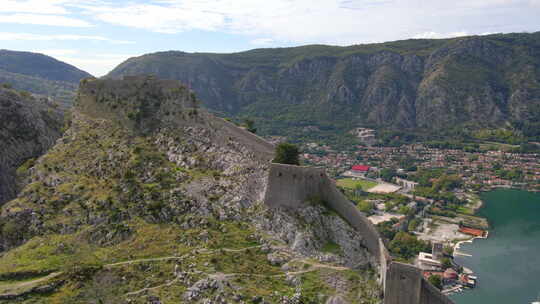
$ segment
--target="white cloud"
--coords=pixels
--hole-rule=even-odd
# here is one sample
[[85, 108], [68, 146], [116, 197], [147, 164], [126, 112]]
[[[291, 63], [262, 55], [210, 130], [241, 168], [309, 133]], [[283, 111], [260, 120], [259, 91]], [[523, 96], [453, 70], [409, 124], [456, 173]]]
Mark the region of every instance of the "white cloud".
[[191, 2], [189, 6], [167, 6], [148, 4], [136, 4], [123, 7], [113, 7], [107, 6], [103, 7], [89, 6], [79, 6], [85, 9], [98, 20], [112, 24], [143, 29], [163, 33], [167, 33], [171, 34], [194, 29], [205, 30], [216, 30], [225, 24], [225, 18], [223, 14], [198, 7], [192, 7]]
[[[335, 0], [298, 0], [294, 1], [286, 0], [261, 1], [243, 0], [192, 0], [188, 1], [180, 0], [162, 0], [141, 4], [113, 5], [101, 6], [81, 5], [77, 7], [84, 9], [87, 15], [108, 23], [118, 25], [143, 29], [156, 32], [173, 34], [191, 30], [224, 31], [237, 34], [265, 36], [275, 40], [302, 42], [314, 41], [323, 37], [332, 42], [338, 41], [349, 42], [362, 35], [358, 32], [359, 27], [370, 27], [375, 23], [385, 22], [391, 25], [391, 21], [387, 20], [377, 13], [360, 11], [342, 7], [343, 2]], [[368, 0], [369, 8], [377, 10], [385, 7], [393, 12], [392, 6], [388, 6], [389, 1], [380, 1]]]
[[7, 15], [0, 15], [0, 23], [30, 24], [35, 25], [63, 26], [64, 27], [90, 27], [93, 25], [83, 20], [59, 15], [26, 14], [11, 14]]
[[74, 41], [87, 40], [100, 41], [112, 43], [117, 44], [130, 44], [134, 42], [122, 40], [116, 40], [100, 36], [82, 35], [61, 35], [63, 34], [55, 35], [42, 35], [26, 33], [0, 32], [0, 41]]
[[469, 33], [465, 31], [446, 33], [441, 33], [432, 31], [428, 31], [428, 32], [421, 33], [413, 36], [412, 38], [417, 39], [437, 39], [450, 38], [467, 36], [476, 35], [482, 36], [496, 34], [495, 32], [486, 32], [474, 34]]
[[269, 45], [275, 42], [275, 40], [271, 38], [259, 38], [250, 41], [250, 44], [257, 45]]
[[74, 49], [42, 49], [40, 50], [32, 50], [31, 52], [39, 53], [47, 55], [52, 57], [59, 56], [74, 55], [79, 53], [79, 51]]
[[20, 13], [43, 14], [49, 14], [60, 15], [69, 14], [69, 8], [79, 5], [104, 5], [105, 2], [98, 0], [1, 0], [0, 13]]
[[463, 32], [443, 33], [434, 32], [432, 31], [428, 31], [430, 32], [426, 32], [418, 34], [412, 37], [412, 38], [417, 39], [436, 39], [449, 38], [466, 36], [470, 35], [468, 33], [463, 31]]
[[78, 53], [73, 55], [66, 55], [52, 56], [57, 59], [65, 62], [75, 66], [80, 69], [86, 71], [95, 76], [100, 77], [105, 75], [121, 63], [131, 57], [137, 56], [139, 55], [125, 54], [82, 54]]
[[8, 0], [3, 0], [0, 6], [0, 12], [21, 13], [49, 14], [66, 14], [67, 10], [61, 5], [67, 1], [59, 0], [30, 0], [26, 1]]
[[408, 38], [418, 33], [427, 37], [447, 37], [462, 34], [464, 28], [470, 34], [516, 30], [515, 21], [511, 21], [513, 16], [522, 20], [523, 14], [533, 21], [540, 12], [532, 5], [540, 0], [436, 0], [430, 1], [416, 0], [273, 0], [154, 0], [141, 2], [110, 2], [105, 5], [74, 5], [84, 11], [86, 15], [111, 24], [142, 29], [154, 32], [173, 34], [193, 30], [214, 31], [245, 35], [252, 37], [265, 37], [251, 40], [251, 44], [264, 44], [270, 40], [297, 43], [318, 43], [347, 44], [394, 40]]
[[[85, 42], [133, 43], [129, 41], [111, 39], [97, 34], [97, 29], [108, 31], [117, 26], [140, 29], [141, 41], [150, 36], [149, 32], [175, 34], [190, 31], [208, 31], [238, 35], [247, 38], [251, 46], [290, 45], [317, 43], [345, 45], [411, 38], [443, 38], [487, 33], [533, 31], [540, 29], [540, 0], [307, 0], [116, 0], [0, 0], [0, 23], [11, 23], [78, 27], [81, 35], [52, 32], [42, 35], [24, 33], [0, 32], [0, 41], [47, 41], [52, 41], [45, 46], [48, 52], [97, 75], [104, 74], [129, 56], [112, 54], [84, 54]], [[241, 43], [221, 44], [206, 40], [203, 32], [200, 39], [212, 49], [239, 49], [245, 46]], [[80, 41], [81, 53], [74, 53], [67, 50], [75, 47], [68, 41]], [[184, 50], [201, 51], [201, 45], [182, 45]], [[160, 41], [167, 38], [160, 34], [157, 38], [144, 41]], [[131, 48], [123, 52], [137, 52]], [[165, 47], [156, 44], [153, 49]]]

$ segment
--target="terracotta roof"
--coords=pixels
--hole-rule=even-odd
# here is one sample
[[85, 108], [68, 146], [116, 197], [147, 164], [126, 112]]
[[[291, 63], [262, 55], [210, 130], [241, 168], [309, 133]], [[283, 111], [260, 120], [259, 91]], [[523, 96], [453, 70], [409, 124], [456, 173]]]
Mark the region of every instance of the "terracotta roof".
[[456, 279], [458, 278], [458, 274], [454, 269], [450, 268], [446, 269], [443, 275], [444, 278], [447, 279]]
[[365, 172], [369, 171], [370, 167], [369, 166], [361, 165], [354, 165], [352, 168], [353, 171], [360, 171]]
[[460, 232], [471, 235], [479, 237], [483, 237], [485, 232], [482, 230], [473, 228], [465, 227], [460, 227], [459, 230]]

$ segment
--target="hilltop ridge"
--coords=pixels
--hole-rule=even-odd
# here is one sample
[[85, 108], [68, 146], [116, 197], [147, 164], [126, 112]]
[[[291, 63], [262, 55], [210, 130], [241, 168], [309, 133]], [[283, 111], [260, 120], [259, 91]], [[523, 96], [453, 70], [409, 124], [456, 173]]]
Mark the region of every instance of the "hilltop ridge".
[[[200, 303], [260, 302], [285, 303], [340, 301], [344, 303], [379, 303], [380, 291], [375, 272], [376, 260], [366, 248], [364, 237], [340, 217], [315, 200], [299, 209], [276, 208], [271, 210], [263, 203], [273, 146], [245, 130], [195, 107], [193, 93], [178, 83], [147, 77], [128, 78], [116, 81], [92, 79], [83, 80], [67, 130], [51, 149], [29, 168], [19, 168], [27, 176], [26, 185], [17, 197], [3, 206], [0, 215], [0, 301], [27, 303], [63, 302], [87, 303], [92, 301], [146, 303], [150, 301]], [[161, 118], [176, 115], [169, 121]]]

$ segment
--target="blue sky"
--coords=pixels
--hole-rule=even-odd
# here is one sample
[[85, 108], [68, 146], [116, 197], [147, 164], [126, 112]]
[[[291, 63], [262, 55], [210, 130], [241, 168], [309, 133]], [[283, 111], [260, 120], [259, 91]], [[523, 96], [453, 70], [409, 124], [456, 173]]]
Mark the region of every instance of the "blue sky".
[[157, 51], [176, 50], [191, 52], [234, 52], [263, 47], [283, 47], [317, 43], [322, 44], [345, 45], [379, 42], [412, 38], [439, 38], [496, 33], [521, 32], [534, 32], [540, 30], [540, 0], [261, 0], [130, 0], [0, 0], [0, 48], [43, 53], [74, 65], [97, 76], [102, 76], [127, 58]]

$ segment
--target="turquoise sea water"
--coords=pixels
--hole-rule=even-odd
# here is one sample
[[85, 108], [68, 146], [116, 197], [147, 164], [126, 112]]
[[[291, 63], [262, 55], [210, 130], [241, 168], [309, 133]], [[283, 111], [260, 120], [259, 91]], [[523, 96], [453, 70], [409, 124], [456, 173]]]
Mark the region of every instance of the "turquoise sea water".
[[468, 243], [461, 246], [461, 251], [471, 254], [473, 257], [457, 257], [456, 261], [460, 264], [473, 270], [479, 278], [478, 285], [475, 289], [451, 296], [456, 304], [528, 304], [535, 300], [540, 292], [540, 193], [536, 193], [514, 190], [497, 190], [481, 195], [485, 205], [478, 214], [488, 218], [491, 225], [489, 239], [477, 239], [472, 244]]

